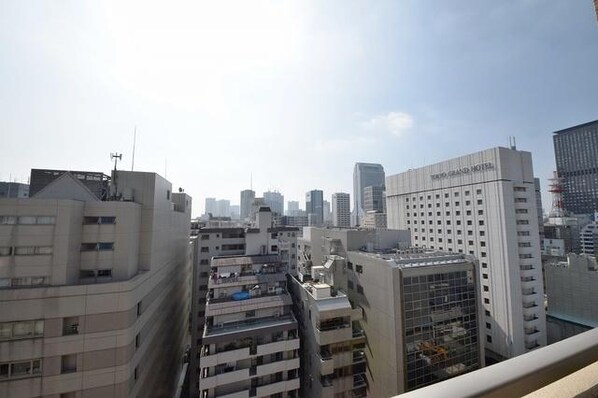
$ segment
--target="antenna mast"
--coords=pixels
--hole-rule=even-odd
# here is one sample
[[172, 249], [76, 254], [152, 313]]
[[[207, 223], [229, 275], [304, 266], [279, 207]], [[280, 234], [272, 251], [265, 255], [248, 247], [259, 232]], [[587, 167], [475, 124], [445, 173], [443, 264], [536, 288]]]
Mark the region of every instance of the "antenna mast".
[[134, 169], [135, 154], [136, 144], [136, 125], [134, 128], [134, 140], [133, 144], [132, 159], [131, 171], [135, 170]]
[[553, 177], [549, 179], [550, 183], [550, 187], [549, 192], [552, 193], [552, 206], [550, 211], [549, 216], [555, 218], [564, 217], [566, 214], [563, 197], [564, 188], [562, 187], [563, 178], [558, 176], [558, 171], [553, 171]]
[[118, 171], [117, 170], [117, 163], [119, 160], [122, 161], [122, 152], [121, 154], [117, 153], [112, 153], [110, 154], [111, 160], [114, 160], [114, 172]]

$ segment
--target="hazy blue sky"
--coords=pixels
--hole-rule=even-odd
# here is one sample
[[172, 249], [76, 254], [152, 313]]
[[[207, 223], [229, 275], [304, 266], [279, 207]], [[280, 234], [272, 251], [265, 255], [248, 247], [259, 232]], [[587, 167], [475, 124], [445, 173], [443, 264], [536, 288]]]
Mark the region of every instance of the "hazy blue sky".
[[0, 181], [15, 178], [25, 182], [32, 167], [110, 171], [110, 152], [124, 152], [122, 167], [130, 170], [134, 125], [138, 128], [135, 170], [164, 172], [167, 161], [167, 178], [194, 197], [194, 214], [200, 214], [206, 195], [239, 201], [239, 191], [248, 187], [252, 172], [254, 190], [279, 189], [287, 200], [303, 200], [308, 189], [324, 189], [326, 197], [337, 191], [352, 192], [352, 168], [357, 161], [382, 163], [388, 175], [497, 145], [507, 146], [507, 136], [516, 136], [519, 149], [533, 151], [535, 170], [544, 185], [554, 166], [551, 131], [598, 119], [598, 27], [591, 0], [538, 0], [464, 1], [412, 0], [378, 1], [166, 2], [0, 1]]

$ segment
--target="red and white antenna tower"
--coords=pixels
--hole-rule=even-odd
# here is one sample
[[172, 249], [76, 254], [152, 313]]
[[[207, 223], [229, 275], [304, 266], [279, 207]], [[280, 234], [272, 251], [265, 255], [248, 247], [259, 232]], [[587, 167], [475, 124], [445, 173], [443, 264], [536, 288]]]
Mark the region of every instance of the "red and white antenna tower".
[[549, 179], [550, 183], [550, 187], [549, 191], [552, 195], [552, 205], [549, 217], [557, 218], [566, 216], [566, 212], [563, 199], [563, 195], [564, 189], [562, 185], [563, 178], [559, 177], [557, 171], [553, 171], [553, 177]]

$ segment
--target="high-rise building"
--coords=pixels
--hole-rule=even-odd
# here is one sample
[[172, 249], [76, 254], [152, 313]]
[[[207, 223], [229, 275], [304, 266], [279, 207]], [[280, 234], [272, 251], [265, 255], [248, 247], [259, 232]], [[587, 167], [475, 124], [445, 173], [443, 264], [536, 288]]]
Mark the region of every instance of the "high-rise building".
[[369, 211], [373, 211], [381, 213], [386, 213], [385, 192], [385, 188], [382, 186], [369, 186], [364, 188], [364, 194], [363, 207], [364, 213]]
[[218, 215], [218, 211], [217, 202], [216, 198], [206, 198], [205, 201], [205, 209], [204, 213], [207, 215], [210, 214], [215, 217], [219, 216]]
[[297, 216], [300, 209], [299, 208], [299, 202], [297, 201], [288, 201], [287, 204], [287, 210], [286, 215], [291, 216]]
[[567, 210], [576, 214], [591, 214], [598, 209], [598, 120], [554, 132], [553, 136], [556, 162], [558, 176], [563, 179], [562, 185], [564, 190], [563, 194], [564, 206]]
[[383, 166], [379, 164], [367, 163], [356, 163], [354, 167], [353, 178], [353, 199], [354, 203], [353, 212], [353, 221], [354, 225], [358, 225], [365, 212], [364, 207], [364, 189], [369, 186], [374, 186], [383, 187], [385, 183], [385, 174]]
[[598, 221], [595, 221], [588, 224], [582, 229], [580, 234], [581, 246], [581, 251], [583, 254], [594, 255], [598, 255]]
[[332, 225], [335, 227], [347, 228], [350, 227], [350, 195], [347, 193], [334, 193], [332, 196]]
[[240, 196], [240, 219], [245, 220], [249, 218], [251, 214], [251, 210], [253, 202], [255, 198], [255, 191], [251, 190], [242, 190]]
[[385, 397], [392, 396], [476, 369], [483, 365], [480, 335], [479, 297], [477, 286], [479, 277], [473, 259], [462, 254], [406, 249], [410, 240], [408, 231], [305, 228], [303, 238], [299, 239], [298, 276], [290, 280], [303, 339], [302, 392], [305, 397], [328, 396], [332, 393], [358, 397]]
[[332, 223], [332, 219], [331, 204], [329, 201], [325, 200], [323, 202], [323, 220], [325, 225], [329, 225]]
[[230, 208], [230, 215], [231, 219], [238, 220], [240, 217], [240, 206], [238, 205], [231, 205]]
[[[190, 263], [189, 236], [191, 198], [183, 193], [172, 193], [172, 184], [155, 173], [119, 171], [106, 178], [106, 194], [99, 197], [76, 175], [82, 173], [57, 171], [58, 176], [36, 186], [36, 192], [31, 199], [0, 199], [0, 379], [0, 397], [55, 397], [174, 396], [181, 372], [188, 332]], [[101, 173], [83, 173], [88, 176], [105, 176]]]
[[299, 386], [299, 339], [296, 320], [291, 311], [292, 301], [287, 290], [287, 273], [295, 274], [297, 227], [272, 227], [272, 215], [268, 207], [261, 207], [256, 214], [256, 225], [251, 228], [203, 229], [198, 230], [196, 286], [194, 290], [193, 333], [191, 359], [191, 397], [248, 396], [274, 396], [296, 397]]
[[386, 185], [388, 222], [389, 229], [411, 229], [413, 244], [418, 247], [473, 255], [479, 259], [481, 266], [481, 292], [485, 314], [484, 342], [488, 356], [498, 359], [513, 357], [546, 344], [545, 318], [537, 209], [531, 153], [503, 148], [494, 148], [388, 177]]
[[228, 200], [222, 199], [216, 201], [216, 212], [215, 216], [220, 217], [230, 217], [230, 201]]
[[306, 193], [306, 212], [310, 221], [309, 225], [318, 226], [323, 224], [324, 218], [324, 208], [323, 191], [319, 190], [312, 190]]
[[13, 182], [0, 182], [0, 198], [25, 198], [29, 197], [29, 184], [24, 184]]
[[263, 195], [265, 205], [270, 207], [272, 212], [279, 216], [284, 216], [284, 196], [280, 192], [274, 191], [266, 191]]

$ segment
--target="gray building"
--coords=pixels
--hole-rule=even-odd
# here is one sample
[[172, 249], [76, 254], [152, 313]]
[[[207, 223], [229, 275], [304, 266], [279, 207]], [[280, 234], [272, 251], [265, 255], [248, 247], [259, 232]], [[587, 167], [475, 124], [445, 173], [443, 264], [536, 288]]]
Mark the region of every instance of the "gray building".
[[409, 244], [409, 232], [392, 230], [377, 231], [305, 228], [303, 238], [298, 240], [298, 275], [294, 285], [298, 292], [294, 298], [304, 342], [304, 351], [302, 392], [304, 396], [325, 397], [343, 393], [359, 397], [363, 396], [384, 397], [395, 395], [479, 368], [483, 363], [480, 335], [480, 305], [477, 286], [479, 275], [474, 261], [462, 254], [430, 252], [419, 249], [405, 249]]
[[0, 397], [83, 397], [174, 396], [183, 367], [183, 358], [188, 338], [190, 273], [191, 269], [189, 235], [191, 198], [183, 193], [172, 193], [172, 184], [155, 173], [114, 171], [105, 195], [97, 196], [80, 176], [104, 176], [98, 173], [56, 171], [57, 178], [47, 178], [45, 187], [40, 183], [31, 199], [0, 199], [0, 379]]
[[363, 207], [364, 213], [371, 211], [382, 213], [386, 213], [385, 192], [385, 188], [382, 186], [369, 186], [364, 188], [364, 196]]
[[284, 216], [284, 196], [280, 192], [274, 191], [266, 191], [263, 195], [265, 205], [270, 207], [272, 212], [279, 216]]
[[310, 221], [310, 225], [318, 226], [323, 224], [324, 220], [324, 206], [323, 191], [319, 190], [312, 190], [306, 193], [306, 212]]
[[244, 220], [248, 219], [251, 215], [252, 204], [253, 204], [255, 197], [255, 191], [251, 190], [243, 190], [240, 194], [240, 220]]
[[578, 214], [590, 214], [598, 210], [598, 120], [554, 132], [553, 138], [557, 170], [559, 177], [563, 178], [563, 198], [566, 210]]
[[229, 217], [231, 216], [230, 211], [230, 200], [221, 199], [216, 201], [216, 214], [212, 214], [218, 217]]
[[568, 254], [564, 261], [556, 258], [545, 264], [546, 292], [548, 303], [547, 319], [548, 343], [554, 343], [598, 326], [598, 297], [595, 293], [598, 282], [598, 264], [595, 256], [588, 255]]
[[297, 228], [272, 227], [272, 215], [268, 207], [262, 207], [256, 212], [256, 224], [250, 228], [199, 229], [197, 237], [196, 274], [197, 281], [193, 293], [193, 345], [191, 355], [191, 396], [206, 398], [225, 396], [253, 396], [262, 397], [278, 394], [282, 397], [296, 397], [299, 386], [298, 370], [299, 366], [297, 323], [291, 311], [291, 299], [287, 290], [287, 273], [295, 274]]
[[287, 208], [286, 215], [291, 216], [296, 216], [300, 209], [299, 206], [299, 202], [297, 201], [288, 201], [287, 204]]
[[353, 212], [353, 221], [354, 225], [358, 225], [362, 216], [364, 215], [364, 190], [366, 187], [373, 186], [383, 187], [385, 184], [385, 174], [383, 166], [379, 164], [367, 163], [356, 163], [354, 167], [353, 178], [353, 199], [354, 203]]
[[208, 215], [209, 214], [210, 214], [215, 217], [219, 216], [218, 215], [218, 207], [216, 198], [206, 198], [205, 201], [205, 209], [204, 214]]
[[29, 184], [24, 184], [13, 182], [0, 182], [0, 198], [25, 198], [29, 197]]
[[[58, 179], [64, 174], [68, 172], [69, 173], [84, 185], [100, 200], [105, 200], [109, 195], [109, 185], [111, 182], [111, 178], [107, 175], [101, 172], [75, 171], [44, 169], [31, 169], [30, 181], [29, 196], [32, 197], [54, 180]], [[111, 183], [117, 185], [117, 180]]]
[[596, 255], [598, 254], [598, 221], [594, 221], [594, 222], [587, 224], [581, 231], [580, 235], [581, 251], [583, 254]]
[[350, 219], [350, 194], [346, 193], [334, 193], [332, 196], [332, 225], [335, 227], [348, 228], [351, 226]]

